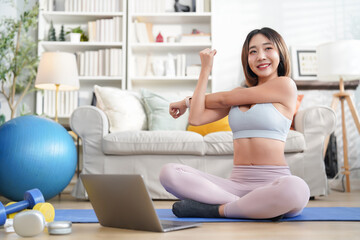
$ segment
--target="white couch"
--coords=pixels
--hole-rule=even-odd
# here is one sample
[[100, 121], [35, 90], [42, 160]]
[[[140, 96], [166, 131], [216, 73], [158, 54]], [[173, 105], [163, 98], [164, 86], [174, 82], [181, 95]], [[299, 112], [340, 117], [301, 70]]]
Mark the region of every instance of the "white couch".
[[[175, 197], [164, 190], [158, 178], [161, 167], [167, 163], [179, 163], [188, 165], [209, 173], [222, 177], [228, 177], [231, 171], [233, 158], [232, 132], [216, 132], [203, 136], [195, 132], [163, 130], [154, 131], [144, 130], [128, 130], [109, 132], [109, 120], [104, 111], [97, 107], [91, 106], [83, 106], [76, 109], [71, 116], [70, 123], [71, 129], [82, 139], [82, 147], [83, 165], [81, 174], [142, 174], [153, 199], [175, 199]], [[295, 131], [290, 130], [285, 147], [285, 156], [292, 173], [304, 179], [310, 187], [311, 196], [327, 195], [328, 191], [327, 179], [325, 171], [323, 151], [325, 138], [335, 129], [335, 113], [330, 107], [318, 106], [299, 111], [295, 116]], [[86, 199], [87, 194], [79, 178], [72, 193], [75, 198]]]

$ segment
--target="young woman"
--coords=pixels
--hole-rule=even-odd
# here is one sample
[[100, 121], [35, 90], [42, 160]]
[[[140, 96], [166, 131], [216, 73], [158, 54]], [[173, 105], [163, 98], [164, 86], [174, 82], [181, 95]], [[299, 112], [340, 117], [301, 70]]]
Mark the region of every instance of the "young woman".
[[233, 133], [234, 159], [234, 164], [230, 179], [225, 179], [202, 172], [188, 166], [177, 164], [168, 164], [164, 166], [160, 174], [160, 181], [166, 190], [182, 200], [173, 205], [173, 213], [179, 217], [217, 217], [267, 219], [278, 220], [284, 216], [289, 217], [298, 215], [308, 203], [310, 192], [306, 183], [300, 177], [292, 176], [284, 156], [285, 141], [290, 127], [296, 106], [297, 90], [294, 82], [290, 77], [290, 63], [288, 51], [283, 39], [277, 32], [269, 28], [263, 28], [251, 31], [245, 40], [242, 51], [242, 62], [248, 88], [236, 88], [231, 91], [221, 92], [205, 95], [209, 76], [211, 71], [216, 50], [206, 49], [200, 52], [201, 64], [201, 72], [192, 98], [188, 97], [181, 101], [170, 104], [169, 113], [176, 119], [190, 107], [189, 123], [193, 125], [200, 125], [212, 122], [229, 115], [229, 123]]

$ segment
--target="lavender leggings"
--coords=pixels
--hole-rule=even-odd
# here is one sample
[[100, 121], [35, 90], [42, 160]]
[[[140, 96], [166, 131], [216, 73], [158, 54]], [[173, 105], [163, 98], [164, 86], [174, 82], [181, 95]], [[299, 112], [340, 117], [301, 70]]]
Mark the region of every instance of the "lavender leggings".
[[296, 176], [292, 176], [287, 166], [250, 166], [238, 165], [234, 166], [230, 178], [226, 179], [202, 172], [189, 166], [171, 163], [165, 165], [162, 169], [160, 175], [160, 181], [166, 190], [180, 199], [191, 199], [200, 202], [211, 204], [225, 204], [225, 216], [231, 218], [251, 218], [255, 219], [272, 218], [283, 214], [287, 217], [291, 217], [300, 214], [303, 209], [307, 204], [310, 196], [310, 191], [306, 183], [300, 178]]

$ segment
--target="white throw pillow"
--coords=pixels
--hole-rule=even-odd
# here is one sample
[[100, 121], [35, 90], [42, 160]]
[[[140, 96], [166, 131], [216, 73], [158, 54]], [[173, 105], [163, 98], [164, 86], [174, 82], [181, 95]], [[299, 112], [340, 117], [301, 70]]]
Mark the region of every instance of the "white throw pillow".
[[94, 89], [97, 101], [97, 107], [103, 110], [106, 114], [109, 120], [110, 126], [110, 132], [124, 131], [133, 130], [147, 130], [147, 119], [145, 111], [141, 102], [140, 95], [135, 92], [127, 91], [116, 88], [110, 87], [101, 87], [95, 84]]

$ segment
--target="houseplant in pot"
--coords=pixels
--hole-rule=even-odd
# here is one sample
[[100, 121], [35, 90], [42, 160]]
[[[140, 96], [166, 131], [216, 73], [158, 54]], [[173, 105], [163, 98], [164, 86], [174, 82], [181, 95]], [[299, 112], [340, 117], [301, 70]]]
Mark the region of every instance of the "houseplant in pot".
[[39, 60], [37, 54], [37, 43], [31, 35], [37, 27], [39, 5], [37, 1], [32, 8], [21, 13], [19, 17], [15, 19], [11, 18], [4, 18], [0, 20], [1, 31], [0, 34], [0, 92], [5, 98], [11, 111], [11, 119], [16, 117], [16, 111], [26, 94], [35, 89], [33, 85], [36, 74], [38, 62]]
[[70, 35], [70, 41], [73, 42], [83, 42], [88, 41], [88, 37], [86, 36], [84, 31], [82, 30], [80, 26], [79, 27], [73, 28], [70, 29], [66, 34]]

